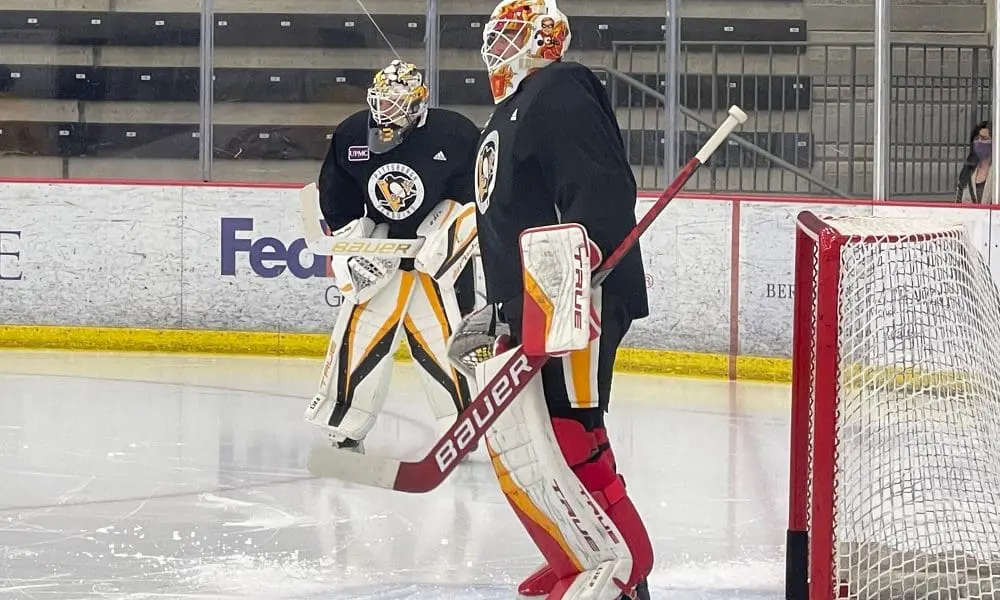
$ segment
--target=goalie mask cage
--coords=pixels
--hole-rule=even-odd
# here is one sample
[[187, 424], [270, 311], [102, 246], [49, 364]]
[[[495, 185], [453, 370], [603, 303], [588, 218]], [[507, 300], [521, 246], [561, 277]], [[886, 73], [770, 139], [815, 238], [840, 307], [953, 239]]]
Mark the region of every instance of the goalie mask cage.
[[793, 340], [789, 526], [786, 551], [786, 597], [790, 600], [1000, 599], [1000, 301], [986, 262], [966, 236], [963, 226], [922, 220], [863, 217], [821, 219], [805, 211], [797, 219]]

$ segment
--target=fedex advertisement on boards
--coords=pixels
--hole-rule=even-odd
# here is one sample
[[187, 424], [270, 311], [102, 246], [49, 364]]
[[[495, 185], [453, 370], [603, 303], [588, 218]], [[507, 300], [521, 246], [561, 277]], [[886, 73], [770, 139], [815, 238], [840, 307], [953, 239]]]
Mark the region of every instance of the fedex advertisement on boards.
[[221, 275], [225, 277], [235, 277], [239, 267], [247, 266], [255, 276], [267, 279], [290, 277], [303, 280], [318, 278], [327, 279], [324, 294], [326, 304], [331, 307], [340, 307], [342, 298], [334, 282], [329, 257], [314, 254], [309, 251], [304, 238], [299, 238], [287, 243], [275, 237], [256, 235], [253, 217], [222, 217], [220, 224]]
[[0, 282], [7, 281], [21, 281], [23, 278], [23, 270], [20, 263], [21, 257], [20, 247], [22, 239], [22, 232], [19, 230], [6, 230], [0, 229]]

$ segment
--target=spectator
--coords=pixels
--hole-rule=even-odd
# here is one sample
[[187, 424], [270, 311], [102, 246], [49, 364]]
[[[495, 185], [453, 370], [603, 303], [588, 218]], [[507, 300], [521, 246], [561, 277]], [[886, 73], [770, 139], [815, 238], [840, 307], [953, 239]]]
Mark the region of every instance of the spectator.
[[957, 203], [993, 204], [998, 200], [993, 197], [991, 169], [992, 145], [992, 124], [988, 121], [983, 121], [975, 126], [970, 135], [969, 153], [958, 179]]

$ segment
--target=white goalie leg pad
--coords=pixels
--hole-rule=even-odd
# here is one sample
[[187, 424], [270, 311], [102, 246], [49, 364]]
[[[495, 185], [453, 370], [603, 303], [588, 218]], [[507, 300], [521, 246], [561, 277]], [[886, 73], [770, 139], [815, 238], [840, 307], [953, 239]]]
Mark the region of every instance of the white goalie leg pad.
[[463, 205], [451, 200], [444, 200], [423, 220], [416, 233], [426, 239], [415, 257], [414, 264], [416, 269], [429, 275], [443, 288], [453, 288], [457, 279], [473, 256], [478, 252], [478, 242], [475, 203]]
[[[361, 304], [373, 298], [397, 272], [400, 264], [400, 259], [369, 256], [332, 256], [331, 267], [338, 289], [347, 301]], [[363, 217], [354, 221], [332, 233], [332, 237], [386, 239], [389, 227], [385, 224], [375, 225], [371, 219]]]
[[441, 287], [426, 273], [415, 273], [417, 280], [411, 303], [404, 321], [404, 327], [411, 353], [418, 368], [425, 393], [436, 420], [438, 433], [442, 434], [453, 425], [458, 415], [469, 403], [476, 394], [476, 385], [451, 364], [448, 355], [448, 342], [461, 321], [461, 317], [454, 289]]
[[522, 330], [523, 346], [526, 354], [559, 356], [586, 347], [599, 331], [599, 325], [593, 322], [598, 313], [591, 305], [591, 271], [601, 262], [600, 250], [589, 239], [583, 225], [571, 223], [526, 229], [519, 237], [524, 288]]
[[[503, 493], [562, 584], [560, 599], [617, 600], [622, 594], [621, 583], [629, 580], [632, 564], [631, 554], [618, 529], [568, 465], [560, 449], [544, 397], [541, 376], [536, 376], [514, 399], [486, 434], [489, 453]], [[475, 367], [478, 382], [481, 387], [503, 367], [514, 351], [509, 350]]]
[[416, 285], [415, 273], [399, 271], [369, 302], [361, 304], [348, 302], [341, 306], [325, 360], [317, 394], [307, 407], [304, 416], [307, 422], [322, 428], [338, 438], [362, 440], [373, 427], [386, 399], [394, 356], [403, 334], [403, 321]]

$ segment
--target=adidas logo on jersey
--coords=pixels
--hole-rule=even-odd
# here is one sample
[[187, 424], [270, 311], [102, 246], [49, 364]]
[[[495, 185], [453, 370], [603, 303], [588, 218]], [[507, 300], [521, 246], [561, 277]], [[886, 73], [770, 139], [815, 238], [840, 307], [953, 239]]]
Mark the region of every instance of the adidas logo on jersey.
[[434, 155], [433, 159], [439, 161], [445, 161], [447, 160], [445, 155], [443, 151], [439, 151], [436, 155]]
[[515, 109], [511, 115], [510, 120], [512, 122], [517, 120], [518, 113], [518, 109], [516, 107]]

